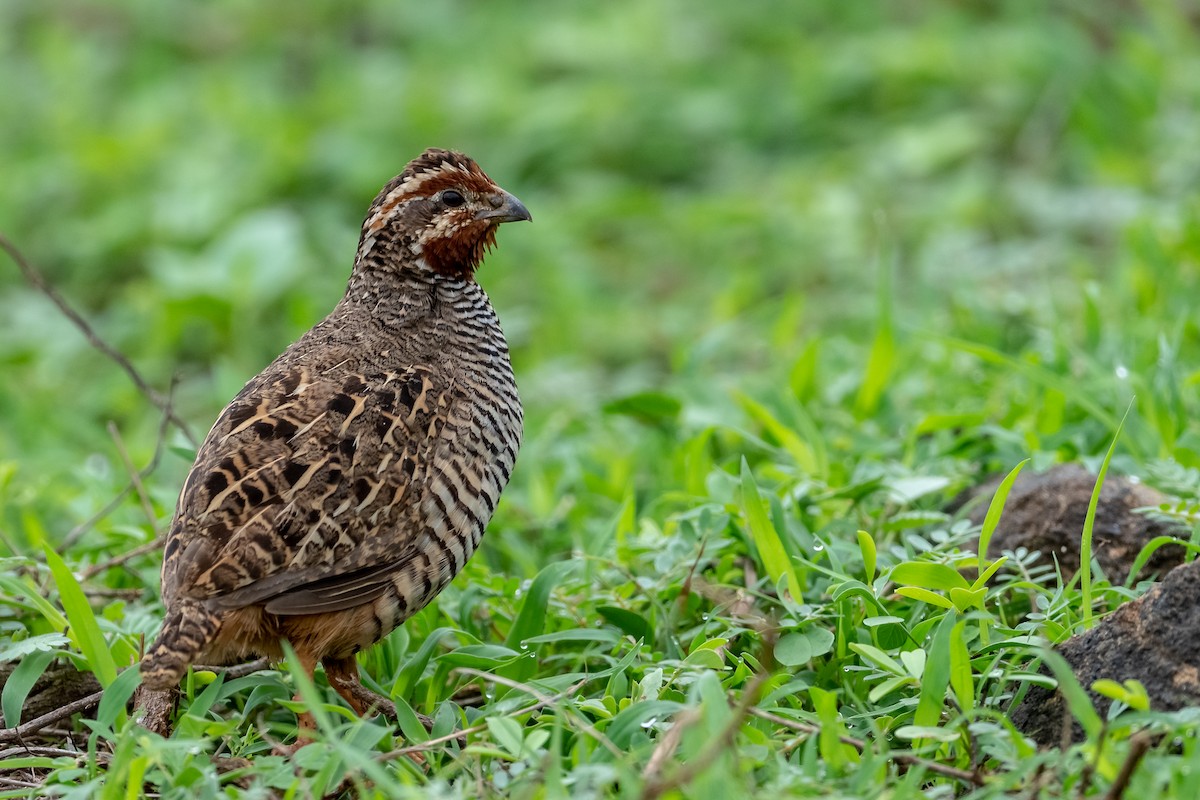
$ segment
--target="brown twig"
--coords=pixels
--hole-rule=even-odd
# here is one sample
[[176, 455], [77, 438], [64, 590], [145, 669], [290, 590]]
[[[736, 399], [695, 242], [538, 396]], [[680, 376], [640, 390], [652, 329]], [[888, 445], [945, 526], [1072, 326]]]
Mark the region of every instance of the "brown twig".
[[104, 692], [100, 691], [65, 705], [27, 722], [10, 728], [0, 729], [0, 743], [20, 741], [25, 737], [38, 732], [52, 724], [99, 704]]
[[120, 565], [136, 557], [159, 549], [163, 543], [163, 537], [159, 536], [150, 542], [141, 545], [126, 552], [90, 567], [82, 573], [82, 579], [87, 580], [107, 570]]
[[674, 754], [682, 740], [683, 733], [703, 717], [698, 709], [690, 708], [682, 711], [675, 717], [670, 728], [657, 744], [642, 773], [643, 780], [653, 781], [658, 779], [666, 762]]
[[[888, 758], [900, 764], [920, 767], [932, 772], [977, 786], [982, 786], [985, 782], [981, 774], [946, 765], [907, 753], [893, 751], [887, 754]], [[810, 736], [819, 734], [821, 730], [820, 726], [786, 718], [758, 708], [750, 708], [749, 714], [800, 733]], [[838, 737], [842, 743], [852, 746], [861, 753], [867, 749], [867, 744], [862, 740], [843, 735]]]
[[158, 521], [148, 495], [140, 477], [138, 469], [134, 466], [115, 422], [109, 421], [107, 425], [107, 429], [128, 476], [152, 530], [157, 527]]
[[171, 422], [177, 426], [193, 446], [197, 444], [185, 422], [171, 411], [166, 399], [146, 382], [128, 358], [99, 337], [89, 323], [49, 284], [41, 273], [27, 260], [19, 249], [4, 235], [0, 233], [0, 246], [14, 261], [27, 281], [38, 291], [47, 297], [70, 322], [78, 329], [92, 346], [119, 366], [148, 400], [168, 414]]
[[1144, 731], [1136, 734], [1131, 738], [1129, 750], [1118, 774], [1105, 796], [1105, 800], [1122, 800], [1137, 767], [1151, 746], [1151, 736]]
[[682, 765], [671, 775], [664, 778], [649, 780], [643, 789], [641, 796], [642, 800], [655, 800], [669, 791], [683, 787], [692, 781], [716, 762], [722, 752], [730, 750], [739, 731], [760, 695], [762, 687], [768, 678], [768, 672], [757, 672], [744, 687], [742, 697], [729, 720], [719, 735], [709, 741], [702, 751], [693, 758]]

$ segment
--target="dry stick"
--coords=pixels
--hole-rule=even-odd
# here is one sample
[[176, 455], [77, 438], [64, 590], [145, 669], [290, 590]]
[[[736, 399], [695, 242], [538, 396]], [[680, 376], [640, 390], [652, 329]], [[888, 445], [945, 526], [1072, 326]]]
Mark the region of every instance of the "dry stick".
[[136, 557], [160, 549], [164, 538], [160, 536], [151, 541], [126, 552], [90, 567], [82, 573], [82, 580], [87, 580], [107, 570], [120, 565]]
[[[406, 756], [429, 750], [439, 745], [457, 740], [469, 734], [477, 733], [487, 730], [487, 725], [483, 723], [414, 745], [377, 755], [375, 760], [389, 760], [402, 756]], [[521, 716], [554, 705], [575, 694], [587, 683], [589, 679], [583, 679], [557, 695], [543, 699], [508, 714], [511, 717]]]
[[643, 789], [640, 800], [655, 800], [667, 792], [685, 786], [714, 764], [722, 752], [730, 749], [739, 730], [758, 700], [763, 685], [769, 676], [766, 672], [758, 672], [749, 681], [743, 691], [742, 697], [728, 722], [719, 735], [710, 741], [700, 753], [677, 769], [674, 773], [666, 778], [650, 780]]
[[[985, 782], [982, 776], [973, 772], [949, 766], [907, 753], [891, 751], [887, 754], [888, 758], [905, 765], [921, 767], [929, 771], [966, 782], [976, 786], [982, 786]], [[749, 714], [809, 736], [820, 734], [820, 726], [789, 719], [758, 708], [750, 708]], [[853, 737], [841, 735], [838, 740], [857, 749], [861, 753], [868, 747], [864, 741]]]
[[1151, 736], [1143, 731], [1133, 736], [1130, 742], [1130, 749], [1116, 778], [1105, 796], [1105, 800], [1120, 800], [1124, 794], [1138, 765], [1147, 752], [1151, 744]]
[[143, 512], [150, 524], [152, 530], [158, 525], [154, 510], [137, 469], [133, 464], [115, 422], [109, 421], [107, 425], [107, 429], [139, 499]]
[[677, 749], [687, 728], [699, 721], [703, 716], [695, 709], [686, 709], [678, 714], [674, 720], [671, 727], [663, 737], [656, 747], [642, 772], [642, 778], [646, 780], [654, 780], [658, 778], [664, 765]]
[[68, 718], [76, 713], [98, 704], [103, 696], [103, 691], [99, 691], [47, 713], [28, 722], [10, 728], [0, 729], [0, 743], [20, 741], [25, 737], [41, 730], [56, 722]]
[[138, 389], [150, 402], [168, 414], [171, 422], [177, 426], [194, 447], [197, 443], [186, 423], [171, 411], [166, 399], [149, 385], [126, 357], [98, 336], [88, 322], [68, 304], [66, 300], [49, 284], [41, 273], [28, 261], [17, 247], [4, 235], [0, 233], [0, 246], [15, 262], [25, 278], [35, 289], [47, 297], [59, 310], [84, 336], [91, 345], [122, 368]]

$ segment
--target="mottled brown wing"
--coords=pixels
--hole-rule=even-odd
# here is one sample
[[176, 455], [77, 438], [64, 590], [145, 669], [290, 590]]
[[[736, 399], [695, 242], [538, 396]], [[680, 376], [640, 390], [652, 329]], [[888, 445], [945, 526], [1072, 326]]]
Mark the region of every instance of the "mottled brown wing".
[[224, 412], [205, 441], [183, 491], [164, 555], [163, 588], [165, 598], [181, 595], [229, 609], [264, 602], [273, 613], [293, 614], [340, 610], [371, 601], [385, 591], [390, 575], [412, 557], [421, 523], [419, 498], [449, 409], [450, 386], [431, 369], [417, 365], [396, 374], [317, 374], [299, 367], [271, 376], [266, 373], [248, 384]]

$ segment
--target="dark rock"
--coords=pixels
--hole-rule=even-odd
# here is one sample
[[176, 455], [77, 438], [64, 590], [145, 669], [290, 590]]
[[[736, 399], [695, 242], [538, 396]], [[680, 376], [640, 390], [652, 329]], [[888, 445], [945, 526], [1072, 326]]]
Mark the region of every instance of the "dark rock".
[[[1096, 477], [1077, 464], [1058, 465], [1042, 474], [1021, 473], [1009, 494], [1002, 516], [988, 548], [988, 556], [994, 558], [1006, 550], [1015, 551], [1020, 548], [1043, 553], [1046, 564], [1058, 561], [1065, 581], [1079, 569], [1081, 535]], [[1093, 528], [1093, 553], [1108, 579], [1114, 583], [1124, 583], [1138, 554], [1149, 541], [1161, 535], [1177, 535], [1185, 529], [1165, 521], [1136, 512], [1137, 508], [1158, 506], [1165, 498], [1154, 490], [1109, 471], [1102, 489]], [[976, 524], [982, 524], [991, 499], [1002, 479], [998, 477], [973, 490], [956, 502], [961, 507], [970, 507], [968, 517]], [[1183, 562], [1184, 548], [1174, 545], [1165, 545], [1154, 552], [1139, 578], [1163, 574]]]
[[[1056, 649], [1071, 666], [1082, 686], [1086, 689], [1103, 718], [1111, 701], [1090, 691], [1092, 683], [1104, 677], [1119, 682], [1135, 678], [1147, 688], [1153, 710], [1172, 711], [1200, 704], [1200, 562], [1193, 562], [1170, 571], [1165, 580], [1141, 598], [1125, 604], [1091, 630], [1071, 638]], [[1063, 698], [1057, 691], [1033, 686], [1010, 716], [1016, 726], [1044, 747], [1060, 744], [1067, 729], [1072, 740], [1082, 740], [1083, 732], [1066, 710]]]

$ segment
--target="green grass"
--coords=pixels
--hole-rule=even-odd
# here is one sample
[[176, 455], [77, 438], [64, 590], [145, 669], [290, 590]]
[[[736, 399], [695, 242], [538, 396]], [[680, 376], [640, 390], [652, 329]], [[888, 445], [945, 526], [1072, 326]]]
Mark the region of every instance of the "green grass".
[[[259, 5], [15, 0], [0, 6], [0, 72], [9, 118], [0, 128], [0, 227], [162, 392], [177, 375], [174, 408], [199, 435], [238, 388], [339, 298], [366, 205], [382, 183], [427, 145], [464, 148], [534, 212], [535, 224], [505, 228], [481, 275], [512, 343], [527, 419], [526, 444], [480, 553], [440, 599], [360, 659], [369, 682], [397, 701], [401, 730], [350, 715], [323, 682], [308, 688], [292, 670], [188, 679], [174, 737], [162, 741], [121, 716], [126, 667], [162, 618], [153, 552], [89, 575], [89, 568], [150, 541], [168, 524], [192, 451], [172, 427], [155, 467], [113, 512], [86, 524], [130, 483], [157, 455], [161, 413], [102, 357], [3, 261], [0, 272], [0, 658], [27, 664], [0, 701], [9, 710], [52, 656], [94, 671], [109, 693], [97, 714], [76, 724], [83, 757], [3, 749], [0, 777], [45, 781], [38, 789], [0, 783], [0, 796], [207, 797], [1000, 797], [1104, 796], [1141, 729], [1155, 734], [1127, 793], [1138, 798], [1199, 796], [1194, 714], [1141, 711], [1138, 686], [1102, 685], [1125, 709], [1108, 721], [1080, 706], [1081, 687], [1064, 686], [1089, 740], [1064, 751], [1037, 751], [1013, 730], [1004, 712], [1039, 676], [1044, 650], [1146, 588], [1092, 567], [1085, 586], [1058, 583], [1044, 558], [1015, 553], [996, 571], [967, 548], [979, 531], [941, 511], [955, 494], [993, 474], [1075, 460], [1138, 475], [1180, 499], [1173, 513], [1194, 525], [1200, 490], [1200, 335], [1194, 311], [1200, 280], [1200, 40], [1193, 9], [1172, 3], [497, 3]], [[294, 735], [297, 689], [317, 713], [320, 738], [288, 761], [271, 754], [272, 742]], [[467, 727], [467, 747], [438, 740]]]

